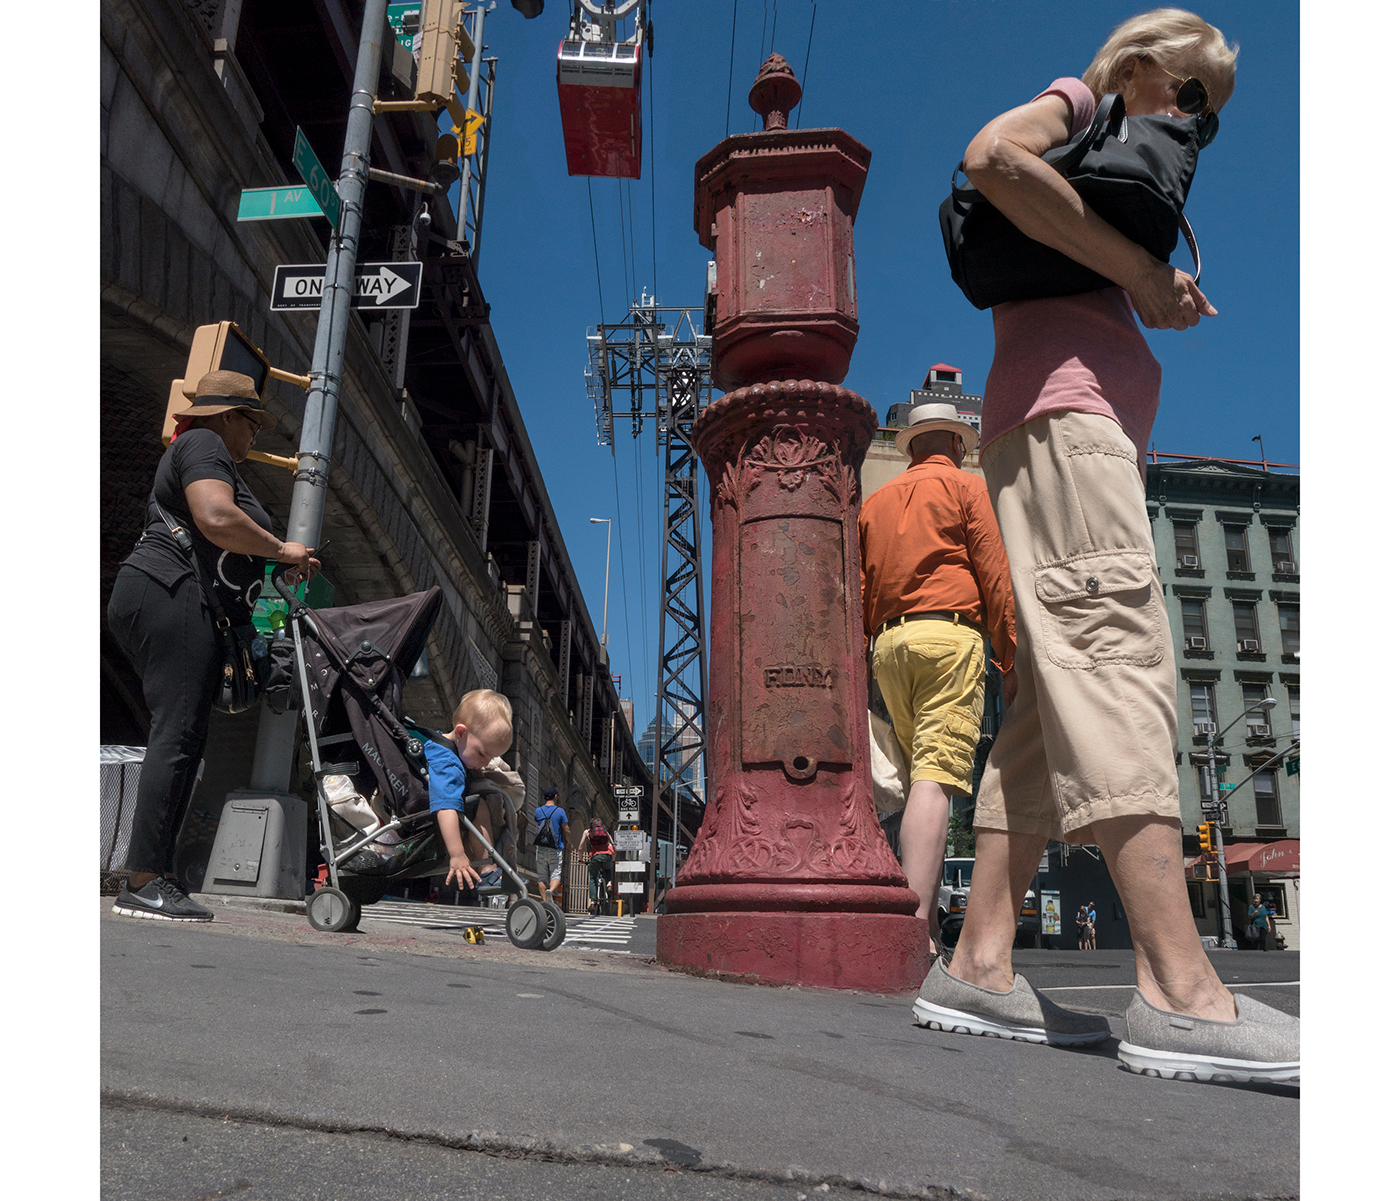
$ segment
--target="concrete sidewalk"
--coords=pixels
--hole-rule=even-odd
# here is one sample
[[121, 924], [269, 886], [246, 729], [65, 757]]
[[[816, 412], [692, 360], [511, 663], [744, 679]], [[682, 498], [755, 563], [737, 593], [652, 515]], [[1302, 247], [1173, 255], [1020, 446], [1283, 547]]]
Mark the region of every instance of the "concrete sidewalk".
[[[211, 926], [182, 926], [118, 918], [102, 898], [102, 1084], [108, 1104], [136, 1103], [179, 1114], [223, 1115], [312, 1131], [378, 1131], [439, 1145], [630, 1168], [650, 1163], [747, 1179], [861, 1187], [904, 1196], [1071, 1199], [1289, 1197], [1298, 1194], [1298, 1097], [1296, 1091], [1188, 1084], [1136, 1077], [1117, 1067], [1114, 1040], [1085, 1052], [924, 1031], [912, 1024], [912, 994], [894, 996], [724, 984], [668, 972], [641, 957], [564, 948], [551, 954], [467, 944], [452, 930], [392, 926], [367, 915], [358, 934], [318, 935], [299, 914], [224, 905]], [[1101, 955], [1054, 995], [1059, 1002], [1105, 1013], [1121, 1035], [1124, 963]], [[1233, 954], [1232, 965], [1296, 981], [1297, 957]], [[1254, 996], [1296, 1013], [1296, 989], [1259, 989]], [[1027, 974], [1070, 980], [1071, 952]]]

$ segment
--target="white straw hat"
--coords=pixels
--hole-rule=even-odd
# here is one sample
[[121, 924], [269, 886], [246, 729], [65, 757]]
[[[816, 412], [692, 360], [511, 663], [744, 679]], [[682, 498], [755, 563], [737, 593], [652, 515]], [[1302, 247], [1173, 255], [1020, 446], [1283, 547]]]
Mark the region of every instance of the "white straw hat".
[[899, 431], [895, 438], [896, 447], [902, 454], [909, 455], [909, 443], [918, 435], [942, 430], [957, 433], [961, 438], [965, 452], [970, 452], [978, 446], [978, 436], [975, 426], [960, 417], [954, 405], [949, 403], [926, 403], [910, 409], [908, 427]]

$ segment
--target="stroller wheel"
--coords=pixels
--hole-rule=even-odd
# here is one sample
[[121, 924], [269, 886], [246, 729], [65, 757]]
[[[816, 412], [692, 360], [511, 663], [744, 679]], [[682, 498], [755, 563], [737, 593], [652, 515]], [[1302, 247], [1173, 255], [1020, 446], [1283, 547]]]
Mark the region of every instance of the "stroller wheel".
[[552, 951], [562, 944], [565, 939], [567, 932], [566, 920], [562, 911], [553, 902], [547, 902], [542, 904], [545, 914], [545, 934], [539, 948], [545, 951]]
[[326, 886], [316, 891], [307, 902], [306, 912], [310, 924], [320, 932], [340, 932], [354, 928], [360, 916], [360, 907], [349, 899], [344, 893], [334, 887]]
[[546, 936], [546, 915], [542, 903], [529, 897], [522, 897], [509, 908], [506, 917], [506, 933], [512, 944], [523, 949], [539, 949]]

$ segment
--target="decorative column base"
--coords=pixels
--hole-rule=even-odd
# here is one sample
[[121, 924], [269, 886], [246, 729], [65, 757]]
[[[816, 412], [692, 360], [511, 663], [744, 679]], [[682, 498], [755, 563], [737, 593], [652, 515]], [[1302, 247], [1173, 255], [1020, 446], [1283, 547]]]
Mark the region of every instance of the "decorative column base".
[[692, 974], [739, 982], [849, 989], [883, 993], [917, 990], [929, 968], [927, 930], [911, 915], [884, 913], [749, 912], [667, 914], [657, 921], [657, 959], [666, 965]]
[[898, 992], [918, 988], [928, 970], [928, 929], [913, 915], [918, 903], [878, 823], [872, 796], [857, 529], [860, 464], [876, 425], [874, 410], [860, 395], [826, 382], [787, 379], [741, 388], [712, 403], [695, 423], [693, 435], [711, 482], [713, 535], [709, 729], [710, 784], [703, 824], [657, 927], [659, 961], [692, 973], [764, 983]]

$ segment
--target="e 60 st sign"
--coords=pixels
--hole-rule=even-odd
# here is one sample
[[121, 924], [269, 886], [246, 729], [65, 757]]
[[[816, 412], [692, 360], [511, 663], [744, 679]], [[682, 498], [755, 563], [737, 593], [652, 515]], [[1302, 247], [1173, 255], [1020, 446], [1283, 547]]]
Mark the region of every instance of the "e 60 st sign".
[[[356, 309], [410, 309], [419, 306], [423, 264], [417, 261], [406, 262], [357, 264], [352, 307]], [[272, 310], [316, 309], [320, 307], [326, 269], [324, 264], [278, 265], [275, 270], [270, 306]]]

